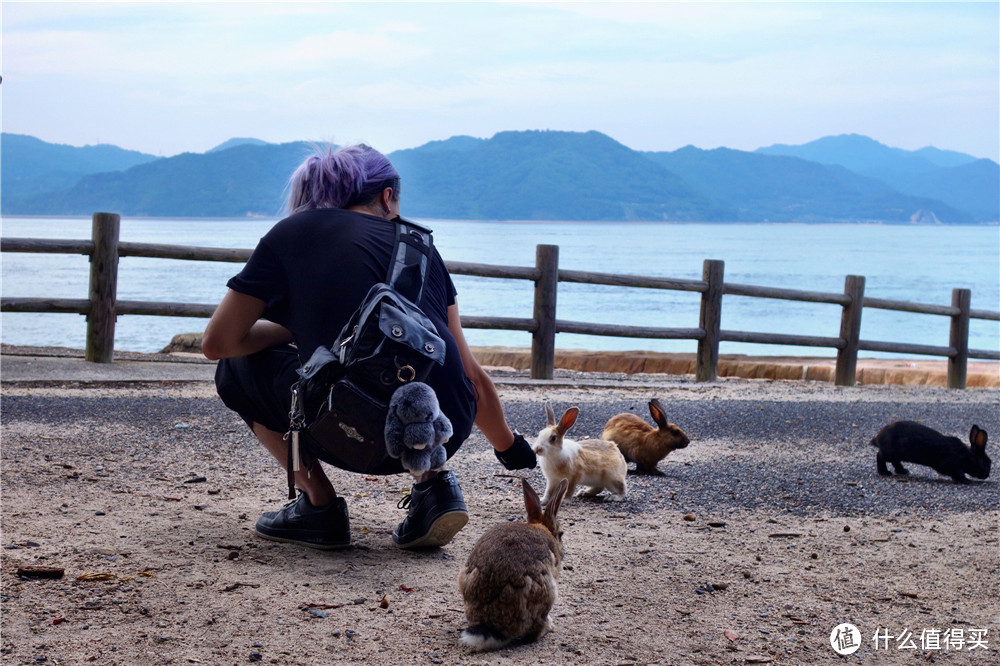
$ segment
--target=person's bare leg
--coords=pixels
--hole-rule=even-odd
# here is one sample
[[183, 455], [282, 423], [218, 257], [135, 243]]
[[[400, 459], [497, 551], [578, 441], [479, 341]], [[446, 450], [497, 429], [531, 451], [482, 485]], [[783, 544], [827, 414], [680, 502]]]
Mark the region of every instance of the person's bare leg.
[[[311, 504], [316, 507], [321, 507], [326, 505], [335, 498], [336, 494], [332, 485], [322, 468], [318, 460], [308, 472], [304, 467], [295, 473], [294, 479], [296, 487], [306, 494]], [[253, 423], [253, 431], [263, 445], [287, 472], [288, 448], [291, 444], [283, 438], [283, 434], [271, 430], [258, 423]]]

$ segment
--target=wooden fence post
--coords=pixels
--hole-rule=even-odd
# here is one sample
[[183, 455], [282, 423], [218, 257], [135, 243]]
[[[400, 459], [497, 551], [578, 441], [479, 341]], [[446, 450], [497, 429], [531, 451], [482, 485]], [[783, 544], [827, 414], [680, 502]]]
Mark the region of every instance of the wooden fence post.
[[554, 370], [556, 307], [558, 280], [558, 245], [536, 245], [536, 268], [541, 272], [535, 284], [533, 317], [537, 323], [537, 328], [533, 331], [530, 375], [531, 379], [552, 379]]
[[708, 284], [706, 291], [702, 294], [699, 326], [705, 333], [705, 337], [699, 340], [696, 363], [696, 382], [714, 381], [717, 377], [721, 323], [721, 312], [724, 281], [724, 262], [720, 260], [704, 260], [702, 280]]
[[851, 300], [842, 309], [840, 332], [839, 338], [844, 342], [844, 346], [838, 349], [835, 372], [835, 384], [839, 386], [851, 386], [855, 385], [865, 285], [865, 277], [848, 275], [845, 280], [844, 294]]
[[956, 350], [956, 355], [948, 358], [947, 373], [947, 384], [948, 388], [962, 389], [966, 388], [969, 348], [968, 344], [971, 301], [971, 289], [954, 289], [952, 293], [952, 307], [958, 308], [959, 313], [951, 317], [949, 346]]
[[89, 298], [90, 306], [87, 318], [87, 331], [85, 357], [86, 361], [101, 363], [111, 363], [113, 359], [114, 345], [116, 296], [119, 253], [118, 249], [120, 225], [120, 215], [108, 213], [94, 213], [92, 220], [92, 235], [94, 247], [90, 260]]

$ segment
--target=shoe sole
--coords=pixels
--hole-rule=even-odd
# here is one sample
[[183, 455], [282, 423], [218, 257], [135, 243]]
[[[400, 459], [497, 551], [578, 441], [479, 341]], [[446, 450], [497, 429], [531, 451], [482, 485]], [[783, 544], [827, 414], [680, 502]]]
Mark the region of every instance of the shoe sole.
[[406, 544], [400, 544], [394, 540], [395, 545], [402, 549], [413, 549], [439, 547], [450, 543], [453, 538], [468, 522], [468, 512], [459, 510], [447, 513], [437, 518], [432, 524], [426, 534], [422, 537]]
[[318, 543], [292, 538], [268, 534], [259, 530], [255, 530], [256, 534], [261, 537], [268, 540], [299, 545], [320, 550], [337, 550], [349, 548], [351, 544], [350, 542], [344, 543]]

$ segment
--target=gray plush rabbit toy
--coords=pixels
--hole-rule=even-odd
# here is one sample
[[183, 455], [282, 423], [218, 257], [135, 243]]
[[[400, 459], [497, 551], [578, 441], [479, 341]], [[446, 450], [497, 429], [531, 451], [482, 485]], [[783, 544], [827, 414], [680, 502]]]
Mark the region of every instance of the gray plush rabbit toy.
[[395, 391], [390, 401], [384, 434], [388, 455], [400, 459], [402, 466], [419, 479], [425, 472], [442, 468], [447, 460], [447, 453], [443, 445], [453, 435], [452, 422], [441, 412], [435, 391], [423, 382], [412, 382], [402, 386]]

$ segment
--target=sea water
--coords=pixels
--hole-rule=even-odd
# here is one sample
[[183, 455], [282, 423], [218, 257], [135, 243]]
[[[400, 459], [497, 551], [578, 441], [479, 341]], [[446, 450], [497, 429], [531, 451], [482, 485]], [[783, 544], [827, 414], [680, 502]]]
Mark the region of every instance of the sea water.
[[[534, 266], [538, 244], [558, 245], [560, 268], [577, 270], [698, 280], [706, 258], [725, 261], [725, 282], [842, 294], [846, 275], [865, 276], [865, 296], [950, 306], [953, 288], [970, 288], [973, 309], [1000, 310], [1000, 230], [995, 226], [949, 226], [606, 223], [420, 220], [435, 230], [435, 243], [445, 260], [512, 266]], [[699, 293], [562, 283], [558, 287], [557, 319], [568, 321], [678, 328], [698, 328]], [[216, 304], [226, 292], [225, 281], [239, 270], [241, 264], [128, 257], [120, 259], [118, 299]], [[722, 329], [837, 338], [839, 334], [840, 306], [735, 296], [723, 297]], [[274, 219], [122, 219], [121, 241], [229, 248], [251, 248], [274, 223]], [[86, 299], [89, 264], [84, 255], [3, 253], [2, 258], [2, 296]], [[489, 279], [455, 275], [459, 307], [462, 315], [531, 318], [533, 284], [525, 280]], [[69, 314], [2, 313], [2, 342], [9, 344], [84, 348], [86, 327], [83, 315]], [[865, 308], [860, 338], [947, 347], [949, 318]], [[203, 331], [206, 319], [122, 315], [116, 325], [116, 349], [148, 352], [162, 349], [176, 333]], [[90, 218], [7, 217], [2, 220], [3, 237], [89, 239]], [[557, 348], [695, 352], [696, 341], [619, 338], [558, 333]], [[834, 349], [722, 342], [721, 353], [834, 356]], [[529, 332], [467, 329], [466, 336], [471, 345], [531, 346]], [[970, 325], [970, 348], [1000, 350], [1000, 322], [973, 320]], [[862, 352], [868, 358], [900, 355]]]

